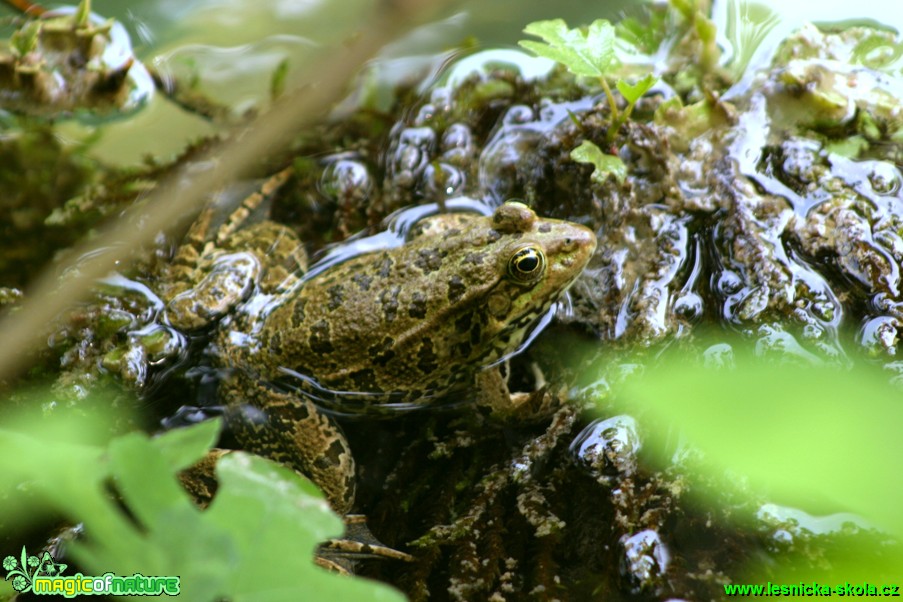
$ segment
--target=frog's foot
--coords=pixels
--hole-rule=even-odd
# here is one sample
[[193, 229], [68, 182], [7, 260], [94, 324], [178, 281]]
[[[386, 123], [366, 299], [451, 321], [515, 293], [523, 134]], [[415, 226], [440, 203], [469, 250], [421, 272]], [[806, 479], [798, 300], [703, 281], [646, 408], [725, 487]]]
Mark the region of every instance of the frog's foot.
[[354, 567], [352, 562], [343, 558], [330, 559], [319, 555], [314, 558], [315, 565], [334, 573], [349, 576], [354, 575]]
[[346, 537], [339, 539], [331, 539], [320, 546], [319, 553], [324, 558], [331, 559], [346, 558], [352, 560], [367, 558], [378, 558], [400, 560], [407, 562], [411, 562], [415, 559], [410, 555], [384, 545], [373, 536], [366, 524], [366, 516], [349, 514], [344, 517], [346, 528]]
[[565, 392], [549, 386], [537, 365], [532, 364], [534, 380], [534, 390], [527, 392], [510, 392], [508, 385], [508, 378], [510, 370], [508, 363], [504, 362], [498, 366], [479, 372], [476, 377], [477, 391], [477, 404], [488, 410], [491, 417], [505, 421], [516, 421], [522, 423], [533, 422], [546, 419], [558, 409]]
[[306, 269], [306, 256], [299, 241], [287, 228], [267, 222], [244, 227], [250, 215], [285, 184], [294, 171], [289, 167], [268, 178], [257, 191], [246, 197], [218, 228], [211, 233], [214, 209], [207, 207], [192, 225], [174, 256], [168, 272], [163, 279], [166, 284], [160, 293], [166, 302], [166, 319], [174, 328], [184, 331], [198, 330], [216, 322], [249, 296], [258, 285], [268, 293], [277, 289], [295, 273]]

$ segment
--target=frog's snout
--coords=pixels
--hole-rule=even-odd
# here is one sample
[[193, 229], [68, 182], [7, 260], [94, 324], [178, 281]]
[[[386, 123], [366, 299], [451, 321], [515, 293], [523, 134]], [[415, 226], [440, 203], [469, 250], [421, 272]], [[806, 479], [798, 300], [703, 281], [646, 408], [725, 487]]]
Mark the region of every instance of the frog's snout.
[[564, 235], [561, 244], [561, 251], [574, 257], [573, 265], [578, 269], [582, 269], [586, 265], [596, 249], [597, 241], [596, 237], [592, 230], [584, 226], [576, 224], [567, 224], [568, 231]]

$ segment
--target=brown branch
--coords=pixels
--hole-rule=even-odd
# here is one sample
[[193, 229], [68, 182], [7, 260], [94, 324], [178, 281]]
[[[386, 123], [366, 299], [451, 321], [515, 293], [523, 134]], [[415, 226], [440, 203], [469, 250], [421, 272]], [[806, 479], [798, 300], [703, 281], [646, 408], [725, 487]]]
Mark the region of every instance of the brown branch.
[[47, 12], [47, 10], [39, 5], [31, 3], [26, 0], [4, 0], [5, 3], [18, 10], [24, 14], [30, 16], [41, 16]]

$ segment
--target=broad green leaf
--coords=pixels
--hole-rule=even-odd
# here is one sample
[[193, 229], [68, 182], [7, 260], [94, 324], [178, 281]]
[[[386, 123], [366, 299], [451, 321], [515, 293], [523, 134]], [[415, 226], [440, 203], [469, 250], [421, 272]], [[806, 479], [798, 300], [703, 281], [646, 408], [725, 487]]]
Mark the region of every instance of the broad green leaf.
[[[164, 454], [142, 433], [130, 433], [111, 442], [109, 449], [109, 461], [115, 484], [124, 501], [131, 511], [142, 525], [152, 525], [160, 522], [165, 514], [175, 508], [182, 510], [193, 508], [185, 492], [178, 482]], [[197, 425], [188, 430], [197, 431], [201, 425]]]
[[241, 560], [229, 574], [228, 591], [232, 599], [253, 601], [318, 599], [379, 600], [400, 601], [404, 599], [399, 593], [384, 585], [359, 579], [350, 579], [330, 573], [314, 565], [311, 558], [317, 545], [325, 539], [341, 535], [343, 523], [330, 509], [320, 492], [307, 480], [288, 468], [250, 454], [235, 452], [223, 458], [216, 467], [220, 490], [204, 517], [229, 532], [233, 540], [244, 553]]
[[625, 99], [631, 105], [635, 103], [658, 81], [657, 77], [651, 74], [648, 74], [634, 84], [631, 84], [624, 80], [618, 80], [616, 84], [617, 88]]
[[528, 40], [519, 41], [520, 45], [540, 56], [552, 59], [562, 64], [572, 73], [579, 76], [603, 77], [610, 68], [615, 57], [614, 48], [614, 27], [606, 20], [600, 19], [593, 22], [584, 33], [580, 28], [570, 29], [562, 18], [531, 23], [524, 29], [525, 33], [542, 38], [545, 43]]
[[599, 147], [593, 143], [588, 141], [583, 141], [579, 146], [571, 151], [570, 156], [575, 162], [591, 164], [595, 167], [591, 177], [596, 181], [600, 183], [604, 182], [609, 174], [613, 175], [620, 183], [623, 183], [627, 174], [626, 166], [619, 157], [614, 156], [603, 153]]
[[887, 375], [870, 369], [842, 370], [774, 366], [753, 362], [741, 369], [716, 371], [674, 363], [632, 382], [627, 393], [631, 401], [652, 409], [679, 428], [690, 444], [703, 450], [711, 460], [766, 487], [777, 501], [813, 499], [830, 500], [841, 510], [854, 512], [898, 537], [903, 536], [903, 481], [899, 474], [898, 459], [903, 456], [903, 441], [898, 432], [903, 419], [903, 406], [900, 402], [900, 392], [886, 384]]
[[163, 455], [172, 470], [182, 470], [191, 466], [200, 460], [215, 443], [218, 437], [221, 426], [221, 419], [205, 421], [187, 428], [172, 429], [152, 439], [152, 443]]
[[[101, 501], [106, 507], [105, 515], [100, 516], [94, 511], [83, 518], [88, 539], [73, 543], [72, 555], [95, 573], [102, 574], [107, 571], [127, 575], [137, 572], [147, 575], [180, 575], [183, 594], [188, 599], [215, 599], [228, 591], [228, 577], [241, 553], [227, 530], [211, 523], [193, 503], [186, 492], [179, 486], [165, 453], [158, 449], [160, 441], [152, 441], [141, 433], [132, 433], [111, 442], [108, 454], [110, 476], [122, 498], [121, 502], [128, 514], [103, 491]], [[210, 429], [203, 423], [189, 429], [203, 432]]]
[[[239, 452], [228, 455], [218, 465], [219, 490], [208, 511], [200, 511], [177, 482], [177, 469], [203, 455], [214, 439], [218, 426], [213, 420], [152, 439], [137, 431], [115, 439], [106, 447], [71, 443], [76, 437], [56, 429], [29, 429], [30, 433], [0, 431], [0, 455], [15, 459], [15, 469], [0, 471], [0, 485], [8, 494], [0, 498], [0, 509], [7, 524], [21, 525], [49, 511], [66, 515], [73, 523], [82, 522], [87, 536], [71, 543], [71, 555], [92, 574], [179, 575], [184, 598], [189, 600], [290, 601], [302, 599], [403, 600], [402, 595], [386, 585], [329, 573], [314, 564], [313, 557], [318, 543], [342, 533], [342, 524], [310, 481], [271, 461]], [[112, 483], [122, 499], [116, 500], [106, 485]]]

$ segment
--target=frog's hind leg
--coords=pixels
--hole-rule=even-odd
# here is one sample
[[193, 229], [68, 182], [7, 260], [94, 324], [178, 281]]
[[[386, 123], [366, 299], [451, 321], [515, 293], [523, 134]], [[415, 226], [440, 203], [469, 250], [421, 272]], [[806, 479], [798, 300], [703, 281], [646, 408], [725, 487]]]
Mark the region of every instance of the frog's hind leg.
[[223, 224], [218, 229], [214, 237], [215, 243], [219, 246], [225, 246], [235, 233], [243, 226], [250, 215], [267, 199], [277, 192], [288, 180], [294, 173], [294, 167], [288, 167], [271, 176], [261, 185], [259, 189], [244, 199], [238, 207], [231, 213]]
[[322, 412], [306, 397], [276, 390], [266, 384], [247, 377], [238, 377], [241, 387], [231, 387], [223, 393], [223, 401], [228, 409], [226, 415], [229, 428], [244, 449], [282, 463], [307, 476], [321, 488], [335, 511], [343, 516], [349, 512], [353, 504], [355, 489], [355, 465], [349, 446], [338, 424], [330, 417]]
[[333, 418], [319, 410], [310, 399], [300, 394], [279, 391], [243, 375], [234, 377], [228, 390], [223, 396], [228, 408], [226, 415], [229, 428], [243, 448], [287, 465], [308, 477], [323, 490], [333, 509], [346, 519], [346, 538], [331, 540], [321, 546], [319, 554], [322, 562], [345, 566], [345, 560], [352, 561], [363, 558], [382, 558], [411, 561], [411, 556], [383, 545], [367, 529], [364, 516], [348, 514], [353, 505], [355, 489], [355, 464], [345, 436]]
[[231, 248], [230, 239], [244, 224], [250, 214], [265, 200], [274, 194], [295, 171], [290, 166], [267, 179], [259, 189], [244, 199], [240, 204], [217, 229], [213, 236], [213, 241], [209, 240], [211, 224], [216, 210], [212, 207], [206, 207], [192, 224], [174, 255], [171, 265], [175, 276], [196, 270], [199, 266], [202, 258], [215, 248]]
[[189, 287], [192, 276], [198, 268], [205, 251], [205, 245], [214, 213], [212, 208], [206, 207], [192, 224], [175, 253], [171, 262], [167, 267], [166, 279], [173, 283], [168, 296], [173, 296]]
[[254, 253], [267, 267], [259, 284], [262, 292], [269, 294], [281, 294], [293, 288], [307, 270], [307, 256], [303, 246], [295, 234], [286, 226], [270, 221], [244, 225], [248, 218], [267, 199], [273, 196], [290, 178], [294, 172], [293, 168], [289, 167], [268, 178], [255, 192], [245, 198], [218, 229], [214, 236], [215, 244], [222, 247], [248, 250]]
[[319, 554], [323, 557], [331, 559], [347, 559], [352, 560], [364, 558], [379, 558], [399, 560], [410, 562], [414, 560], [412, 556], [389, 547], [383, 544], [373, 536], [366, 524], [366, 516], [357, 514], [343, 516], [346, 528], [346, 538], [329, 540], [320, 546]]

